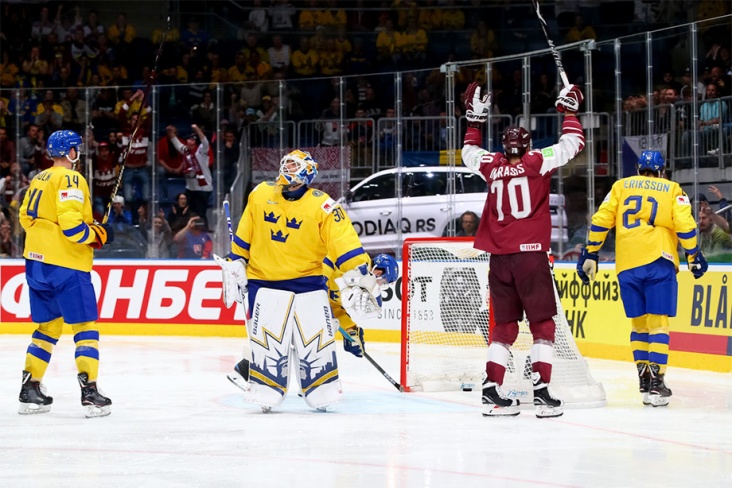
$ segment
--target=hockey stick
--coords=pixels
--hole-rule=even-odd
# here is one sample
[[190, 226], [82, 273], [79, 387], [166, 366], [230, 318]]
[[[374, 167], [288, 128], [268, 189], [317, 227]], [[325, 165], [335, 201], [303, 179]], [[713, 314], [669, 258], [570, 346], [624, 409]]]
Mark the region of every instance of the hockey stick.
[[142, 112], [147, 105], [152, 85], [155, 80], [160, 59], [163, 49], [166, 37], [171, 28], [171, 18], [169, 13], [166, 17], [166, 30], [163, 34], [157, 51], [152, 70], [146, 82], [145, 92], [141, 101], [140, 109], [141, 113], [138, 114], [138, 118], [132, 132], [129, 137], [129, 140], [120, 157], [119, 168], [119, 172], [116, 178], [112, 193], [110, 195], [108, 204], [102, 219], [102, 223], [107, 223], [109, 218], [114, 200], [122, 183], [126, 160], [131, 149], [134, 140], [142, 124], [144, 116]]
[[546, 21], [541, 14], [538, 0], [531, 0], [534, 7], [543, 32], [552, 54], [555, 60], [556, 65], [561, 78], [565, 87], [567, 89], [570, 85], [562, 64], [561, 57], [548, 33]]
[[[367, 352], [366, 353], [365, 348], [362, 351], [363, 356], [388, 380], [391, 384], [401, 392], [404, 391], [403, 387], [388, 374]], [[345, 339], [346, 338], [349, 342], [354, 342], [354, 340], [347, 331], [345, 331], [340, 325], [339, 330]]]
[[223, 209], [225, 213], [226, 220], [229, 234], [230, 238], [230, 241], [233, 242], [234, 236], [231, 219], [230, 210], [230, 206], [229, 201], [225, 199], [223, 202]]

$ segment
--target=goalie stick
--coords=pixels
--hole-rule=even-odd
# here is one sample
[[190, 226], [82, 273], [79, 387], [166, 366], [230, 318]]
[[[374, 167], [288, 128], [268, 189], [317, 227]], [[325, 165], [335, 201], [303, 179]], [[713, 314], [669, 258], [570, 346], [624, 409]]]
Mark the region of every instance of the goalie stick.
[[559, 73], [565, 88], [569, 88], [570, 84], [562, 64], [561, 57], [549, 35], [546, 21], [541, 14], [538, 0], [531, 0], [534, 7], [543, 32], [555, 61]]
[[144, 116], [143, 111], [147, 105], [152, 85], [157, 75], [157, 70], [167, 34], [171, 29], [171, 18], [169, 12], [166, 16], [166, 29], [162, 36], [161, 41], [156, 54], [152, 70], [146, 82], [145, 92], [141, 101], [140, 110], [135, 126], [129, 137], [128, 144], [124, 148], [120, 158], [119, 169], [111, 195], [110, 195], [108, 204], [102, 219], [102, 223], [107, 223], [111, 212], [113, 202], [117, 194], [122, 183], [126, 160], [131, 149], [134, 140], [141, 126]]
[[[362, 353], [365, 358], [396, 388], [402, 393], [404, 391], [403, 387], [388, 374], [363, 348]], [[345, 339], [353, 343], [353, 339], [349, 333], [339, 326], [339, 330]]]

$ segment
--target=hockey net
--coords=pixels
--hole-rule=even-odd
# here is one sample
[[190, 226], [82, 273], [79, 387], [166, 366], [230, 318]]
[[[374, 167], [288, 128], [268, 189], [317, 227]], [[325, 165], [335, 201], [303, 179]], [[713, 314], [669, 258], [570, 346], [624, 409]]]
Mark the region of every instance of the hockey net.
[[[473, 248], [473, 238], [440, 238], [434, 239], [407, 239], [403, 247], [401, 384], [406, 391], [439, 391], [463, 389], [480, 389], [483, 372], [485, 368], [492, 318], [490, 313], [488, 286], [489, 254]], [[559, 314], [555, 318], [556, 330], [551, 390], [569, 406], [584, 407], [603, 406], [606, 402], [603, 386], [592, 378], [587, 363], [578, 350], [554, 287]], [[519, 336], [512, 348], [503, 389], [504, 393], [520, 399], [524, 403], [532, 404], [533, 390], [530, 378], [531, 368], [530, 349], [533, 342], [527, 323], [520, 322]]]

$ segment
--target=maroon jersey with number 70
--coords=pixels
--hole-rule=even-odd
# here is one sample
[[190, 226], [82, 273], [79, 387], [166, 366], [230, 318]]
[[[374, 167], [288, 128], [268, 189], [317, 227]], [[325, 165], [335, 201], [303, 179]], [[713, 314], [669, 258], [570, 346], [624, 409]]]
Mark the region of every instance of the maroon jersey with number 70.
[[558, 143], [544, 149], [527, 151], [518, 163], [511, 165], [503, 152], [492, 153], [466, 141], [462, 151], [464, 165], [484, 175], [488, 185], [488, 194], [477, 232], [474, 247], [492, 254], [510, 254], [524, 252], [546, 252], [550, 251], [551, 229], [551, 220], [549, 200], [551, 176], [556, 169], [566, 164], [583, 149], [585, 141], [582, 127], [576, 115], [568, 114], [564, 118], [561, 136]]

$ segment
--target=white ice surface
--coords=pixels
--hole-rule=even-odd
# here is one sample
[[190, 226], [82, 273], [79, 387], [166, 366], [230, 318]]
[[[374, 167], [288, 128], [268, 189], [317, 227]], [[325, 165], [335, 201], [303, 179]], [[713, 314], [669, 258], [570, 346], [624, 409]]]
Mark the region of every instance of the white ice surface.
[[[242, 339], [102, 336], [99, 386], [113, 401], [112, 416], [85, 420], [79, 401], [72, 337], [61, 338], [44, 381], [55, 402], [49, 414], [26, 416], [17, 415], [17, 399], [28, 336], [1, 335], [0, 346], [0, 487], [274, 487], [645, 487], [732, 487], [732, 375], [670, 368], [666, 380], [675, 393], [667, 409], [642, 406], [632, 363], [590, 360], [591, 373], [603, 383], [608, 395], [608, 407], [588, 410], [567, 410], [562, 418], [538, 420], [529, 409], [516, 418], [483, 418], [478, 392], [399, 393], [367, 361], [338, 350], [345, 401], [324, 414], [312, 411], [292, 392], [280, 408], [269, 414], [241, 401], [239, 392], [225, 377], [241, 356]], [[394, 344], [367, 343], [367, 350], [393, 377], [398, 378], [398, 347]]]

